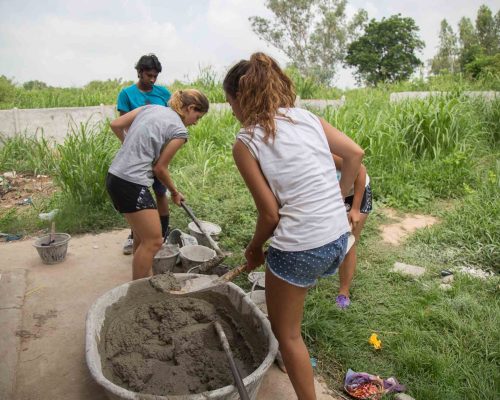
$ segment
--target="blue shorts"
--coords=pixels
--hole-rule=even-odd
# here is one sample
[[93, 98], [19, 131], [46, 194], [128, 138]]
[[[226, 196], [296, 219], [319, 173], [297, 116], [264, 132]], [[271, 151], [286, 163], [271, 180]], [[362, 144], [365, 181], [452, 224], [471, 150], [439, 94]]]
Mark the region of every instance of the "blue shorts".
[[152, 187], [153, 190], [155, 194], [162, 196], [163, 196], [166, 194], [167, 190], [165, 186], [161, 183], [159, 179], [154, 176], [154, 181]]
[[308, 250], [295, 252], [291, 251], [283, 251], [269, 246], [266, 262], [267, 267], [274, 275], [292, 285], [302, 287], [310, 287], [316, 285], [318, 277], [325, 277], [334, 274], [342, 262], [345, 257], [349, 233], [345, 233], [335, 240], [327, 244], [320, 247]]

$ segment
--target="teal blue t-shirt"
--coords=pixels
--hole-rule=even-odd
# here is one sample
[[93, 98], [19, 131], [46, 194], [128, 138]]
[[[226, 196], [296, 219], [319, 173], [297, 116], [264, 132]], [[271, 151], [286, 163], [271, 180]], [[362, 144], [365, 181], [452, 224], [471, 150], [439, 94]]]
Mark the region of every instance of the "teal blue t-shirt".
[[136, 84], [130, 86], [121, 90], [118, 96], [117, 105], [117, 110], [126, 113], [144, 105], [154, 104], [166, 106], [172, 94], [165, 88], [154, 84], [151, 91], [147, 92], [143, 92], [139, 90]]

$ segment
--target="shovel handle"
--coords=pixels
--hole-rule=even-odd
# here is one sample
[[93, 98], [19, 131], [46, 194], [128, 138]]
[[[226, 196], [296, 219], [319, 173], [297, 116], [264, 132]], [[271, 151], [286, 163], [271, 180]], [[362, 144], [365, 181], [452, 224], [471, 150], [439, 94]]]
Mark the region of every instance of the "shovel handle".
[[229, 271], [215, 280], [213, 283], [216, 284], [224, 283], [229, 282], [236, 278], [238, 276], [243, 272], [244, 272], [246, 268], [246, 264], [243, 264]]
[[235, 383], [235, 385], [242, 400], [250, 400], [249, 395], [245, 387], [242, 379], [241, 374], [236, 364], [233, 356], [231, 351], [229, 343], [222, 327], [218, 321], [214, 322], [215, 329], [218, 335], [224, 351], [226, 355]]
[[224, 254], [217, 244], [212, 238], [204, 229], [201, 223], [196, 217], [191, 209], [185, 202], [186, 201], [181, 201], [181, 205], [182, 207], [193, 221], [196, 225], [200, 231], [206, 238], [209, 242], [212, 248], [216, 251], [217, 255], [222, 256], [224, 256]]

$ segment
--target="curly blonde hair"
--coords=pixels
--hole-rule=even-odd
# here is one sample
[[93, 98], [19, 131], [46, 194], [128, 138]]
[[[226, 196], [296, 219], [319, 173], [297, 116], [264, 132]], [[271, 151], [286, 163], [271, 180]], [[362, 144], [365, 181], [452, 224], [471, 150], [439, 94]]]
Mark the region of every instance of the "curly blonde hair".
[[275, 137], [276, 131], [275, 117], [282, 114], [278, 112], [278, 108], [289, 108], [294, 106], [296, 95], [292, 81], [284, 73], [274, 59], [260, 51], [251, 55], [250, 60], [241, 60], [229, 70], [223, 82], [224, 91], [239, 102], [242, 116], [242, 125], [252, 133], [257, 124], [265, 131], [264, 141]]

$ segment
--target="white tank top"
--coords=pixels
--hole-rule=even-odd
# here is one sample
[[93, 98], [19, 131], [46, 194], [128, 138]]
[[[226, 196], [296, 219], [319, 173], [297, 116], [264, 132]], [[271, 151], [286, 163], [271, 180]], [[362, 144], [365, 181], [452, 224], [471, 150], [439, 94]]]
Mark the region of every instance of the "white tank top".
[[264, 143], [264, 131], [257, 126], [252, 136], [242, 129], [236, 138], [243, 142], [257, 161], [268, 183], [280, 206], [279, 212], [280, 220], [271, 239], [271, 246], [284, 251], [301, 251], [317, 248], [335, 240], [350, 230], [333, 160], [324, 131], [319, 118], [307, 110], [296, 108], [278, 110], [294, 122], [279, 116], [275, 118], [277, 133], [275, 139]]

